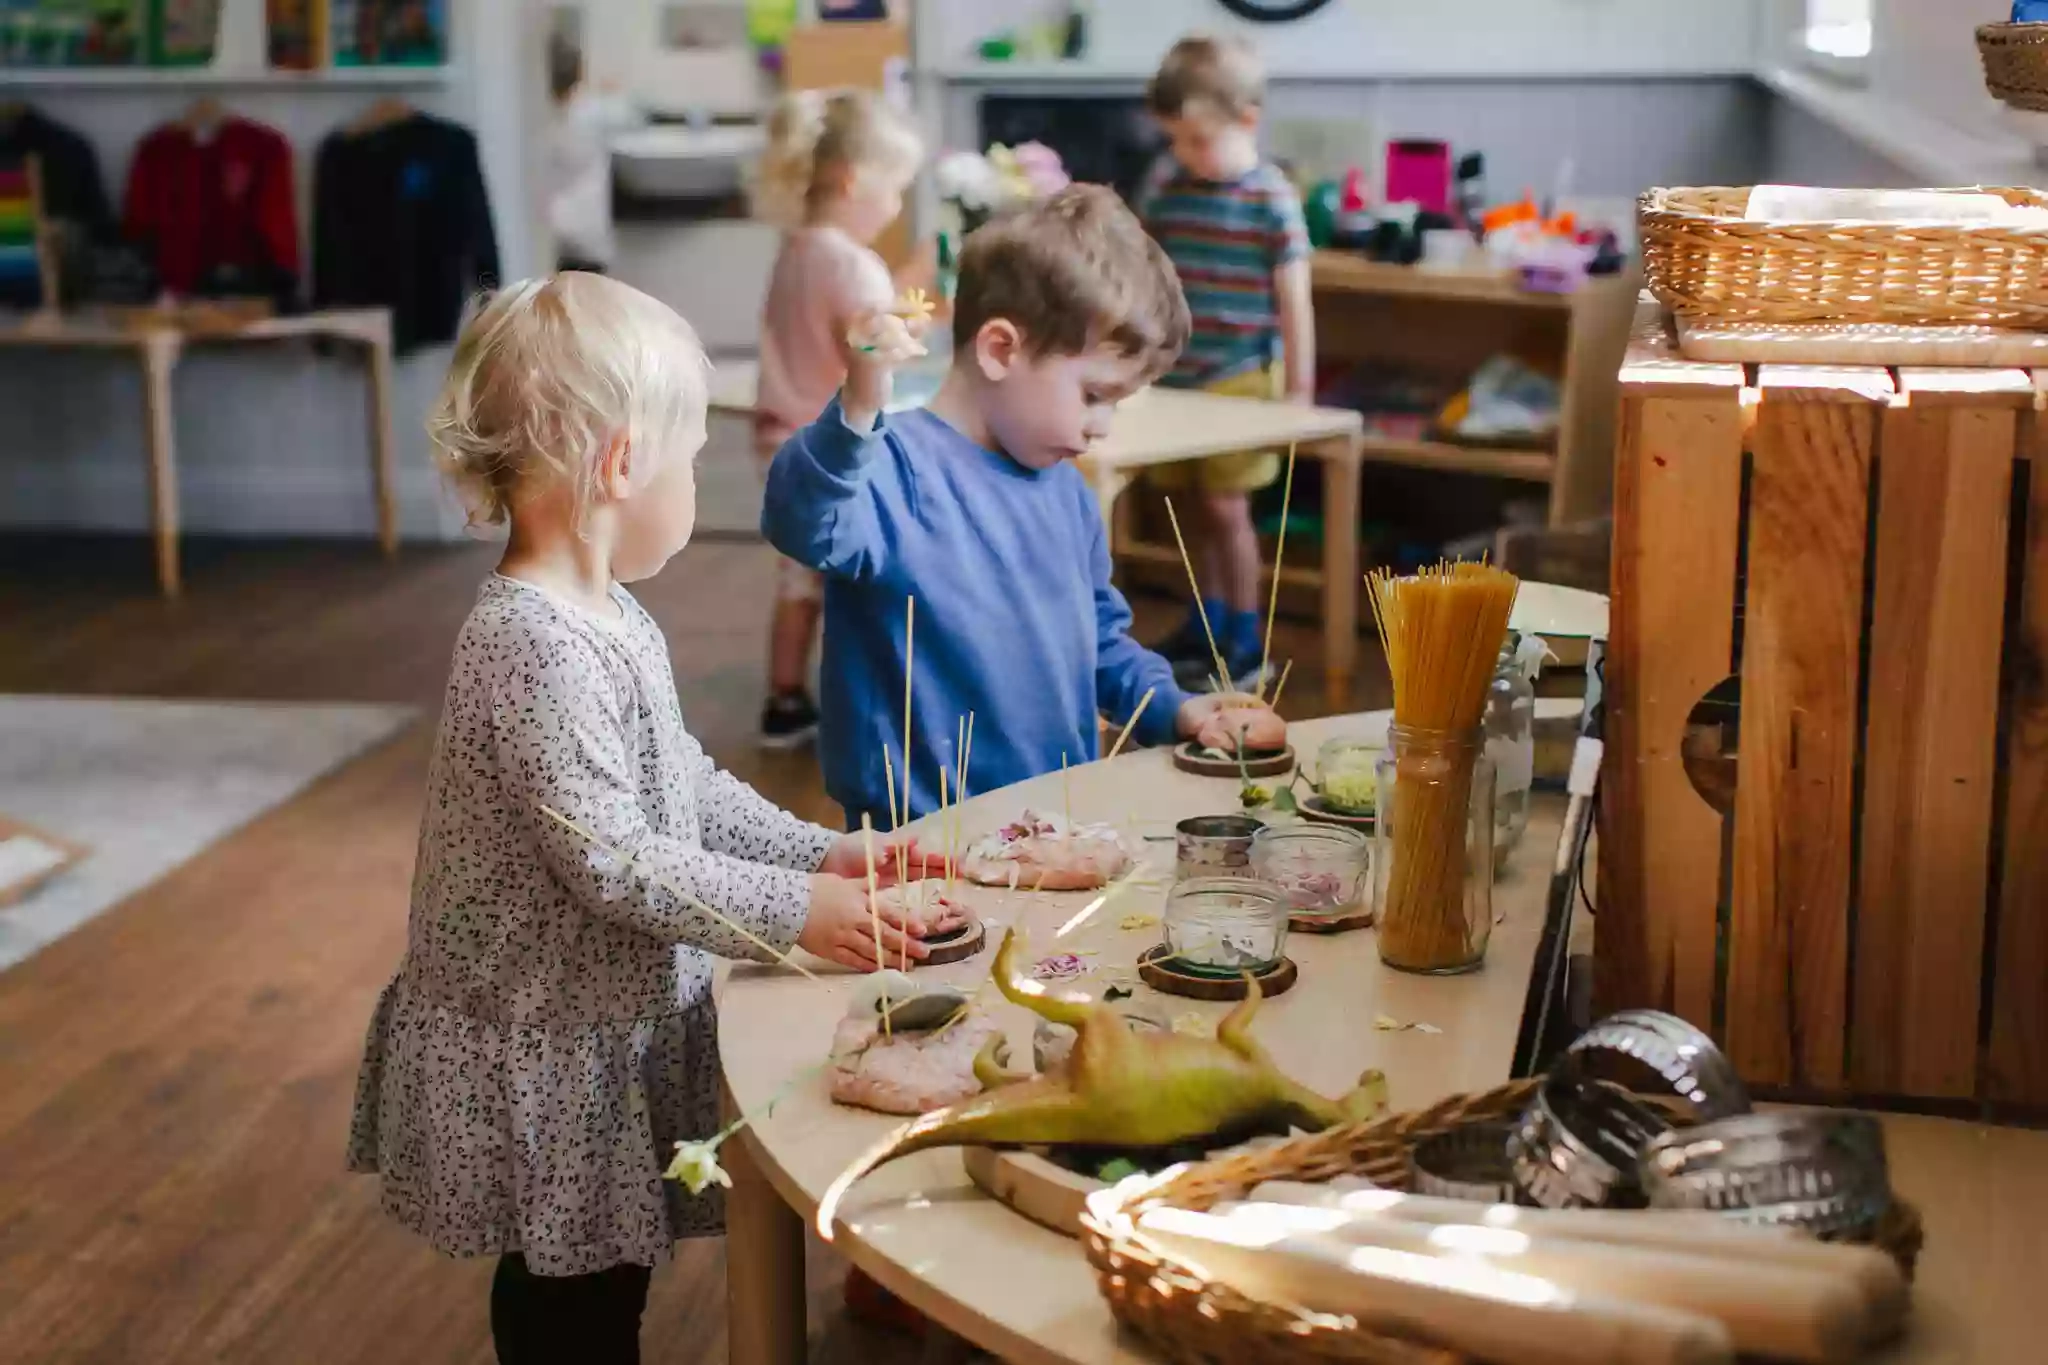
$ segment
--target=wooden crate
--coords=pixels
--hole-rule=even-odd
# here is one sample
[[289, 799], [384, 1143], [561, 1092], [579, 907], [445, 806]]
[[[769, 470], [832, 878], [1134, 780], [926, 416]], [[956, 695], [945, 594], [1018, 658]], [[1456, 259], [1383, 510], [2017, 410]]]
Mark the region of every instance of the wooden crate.
[[[1973, 1104], [2048, 1112], [2048, 423], [2040, 409], [2048, 371], [1717, 366], [1679, 360], [1662, 317], [1646, 316], [1622, 372], [1596, 959], [1599, 1006], [1668, 1008], [1711, 1030], [1759, 1090], [1816, 1098]], [[1727, 709], [1695, 704], [1740, 686], [1731, 726]]]

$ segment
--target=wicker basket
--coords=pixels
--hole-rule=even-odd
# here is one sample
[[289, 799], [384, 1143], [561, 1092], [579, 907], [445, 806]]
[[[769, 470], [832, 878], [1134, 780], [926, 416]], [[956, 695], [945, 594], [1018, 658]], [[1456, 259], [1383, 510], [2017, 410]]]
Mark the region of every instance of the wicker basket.
[[2048, 24], [1990, 23], [1977, 29], [1977, 41], [1984, 68], [1986, 85], [1993, 96], [2010, 107], [2035, 112], [2048, 112]]
[[[1162, 1205], [1203, 1212], [1226, 1200], [1242, 1199], [1260, 1182], [1277, 1179], [1319, 1183], [1341, 1175], [1360, 1175], [1386, 1188], [1407, 1189], [1410, 1153], [1418, 1141], [1470, 1123], [1511, 1119], [1525, 1109], [1540, 1082], [1530, 1079], [1479, 1094], [1450, 1097], [1429, 1108], [1200, 1163], [1109, 1216], [1094, 1208], [1081, 1219], [1082, 1242], [1114, 1315], [1180, 1365], [1295, 1365], [1305, 1362], [1343, 1362], [1347, 1365], [1463, 1365], [1463, 1356], [1370, 1332], [1330, 1316], [1309, 1314], [1248, 1298], [1158, 1251], [1134, 1235], [1134, 1221], [1145, 1210]], [[1910, 1206], [1896, 1202], [1871, 1239], [1911, 1274], [1923, 1239], [1919, 1216]]]
[[[1678, 315], [1765, 323], [1870, 322], [1916, 325], [1980, 325], [2048, 329], [2048, 231], [1989, 225], [1902, 226], [1861, 222], [1764, 222], [1747, 219], [1748, 188], [1653, 189], [1640, 200], [1639, 217], [1647, 287]], [[1998, 195], [2017, 206], [2048, 207], [2048, 197], [2032, 189], [1947, 190]]]

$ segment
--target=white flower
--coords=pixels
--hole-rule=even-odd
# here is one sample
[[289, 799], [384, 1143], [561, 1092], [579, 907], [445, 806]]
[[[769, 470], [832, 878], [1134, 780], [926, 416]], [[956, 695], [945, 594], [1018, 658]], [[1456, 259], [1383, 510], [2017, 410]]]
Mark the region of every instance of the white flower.
[[978, 152], [958, 151], [940, 158], [934, 170], [935, 180], [941, 197], [954, 202], [969, 210], [984, 211], [994, 208], [1001, 201], [1002, 189], [1001, 178], [985, 157]]
[[728, 1173], [718, 1164], [717, 1155], [718, 1141], [714, 1140], [702, 1142], [678, 1142], [675, 1146], [676, 1156], [664, 1174], [664, 1178], [679, 1181], [693, 1197], [699, 1195], [711, 1184], [730, 1189], [732, 1181]]

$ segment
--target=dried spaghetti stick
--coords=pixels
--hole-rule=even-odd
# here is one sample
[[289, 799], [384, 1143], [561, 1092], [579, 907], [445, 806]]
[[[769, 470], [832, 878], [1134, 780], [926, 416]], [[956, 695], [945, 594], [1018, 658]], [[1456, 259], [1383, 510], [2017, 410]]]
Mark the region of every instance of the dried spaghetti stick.
[[1268, 704], [1271, 709], [1277, 711], [1281, 694], [1291, 673], [1293, 661], [1290, 659], [1284, 667], [1277, 681], [1272, 698]]
[[1107, 756], [1110, 760], [1117, 757], [1134, 730], [1136, 725], [1156, 693], [1156, 687], [1145, 693], [1118, 736]]
[[1230, 673], [1218, 648], [1211, 624], [1202, 601], [1199, 585], [1178, 521], [1171, 499], [1169, 496], [1165, 501], [1171, 524], [1209, 646], [1219, 682], [1230, 679]]
[[950, 865], [952, 852], [951, 845], [951, 835], [952, 813], [950, 809], [948, 797], [949, 788], [947, 767], [942, 763], [938, 769], [940, 806], [939, 813], [939, 834], [942, 850]]
[[[887, 969], [879, 918], [877, 878], [874, 851], [872, 821], [868, 813], [862, 812], [862, 831], [865, 851], [869, 904], [878, 973], [885, 973]], [[884, 1036], [892, 1036], [891, 1017], [886, 976], [880, 979], [881, 994], [880, 1005]]]
[[1273, 629], [1277, 614], [1277, 599], [1280, 587], [1296, 459], [1296, 446], [1290, 443], [1286, 468], [1282, 514], [1278, 533], [1261, 663], [1255, 695], [1263, 693], [1269, 665]]
[[893, 767], [889, 748], [885, 741], [883, 748], [886, 787], [891, 833], [900, 830], [902, 822], [899, 816]]

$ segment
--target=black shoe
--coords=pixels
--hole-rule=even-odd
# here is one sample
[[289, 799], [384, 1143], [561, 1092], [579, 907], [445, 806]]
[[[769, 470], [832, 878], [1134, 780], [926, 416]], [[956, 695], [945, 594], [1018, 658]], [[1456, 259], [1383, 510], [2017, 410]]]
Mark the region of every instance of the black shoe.
[[1232, 674], [1227, 684], [1235, 691], [1255, 694], [1262, 693], [1267, 681], [1267, 670], [1262, 668], [1262, 643], [1255, 643], [1236, 650], [1226, 645], [1223, 649], [1223, 661]]
[[1192, 666], [1198, 663], [1210, 668], [1212, 662], [1206, 633], [1200, 615], [1190, 612], [1176, 631], [1153, 646], [1154, 651], [1176, 666], [1177, 674], [1183, 665]]
[[807, 693], [798, 691], [771, 696], [765, 704], [762, 713], [758, 743], [764, 748], [782, 750], [798, 748], [814, 740], [819, 726], [819, 712]]

